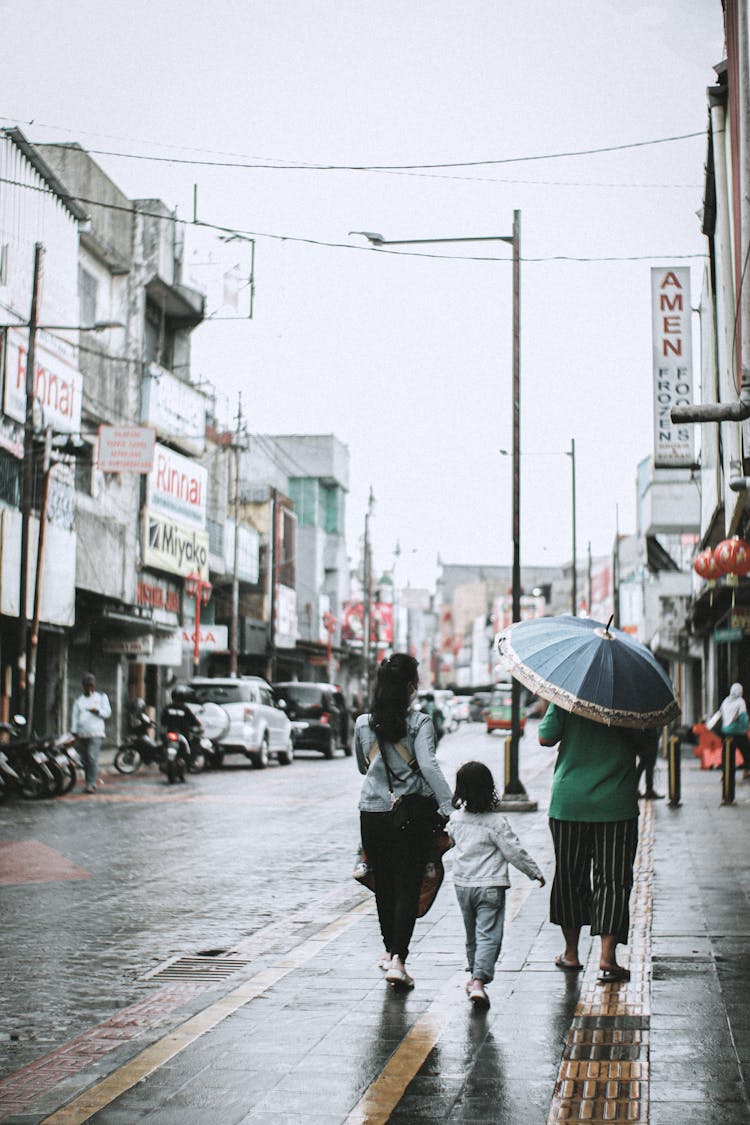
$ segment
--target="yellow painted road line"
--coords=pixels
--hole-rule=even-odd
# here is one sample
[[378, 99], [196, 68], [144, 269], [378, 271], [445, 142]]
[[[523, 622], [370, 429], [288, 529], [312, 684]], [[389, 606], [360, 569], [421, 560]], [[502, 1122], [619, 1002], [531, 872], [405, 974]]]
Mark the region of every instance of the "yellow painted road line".
[[345, 1125], [384, 1125], [403, 1096], [409, 1084], [421, 1068], [453, 1014], [459, 997], [465, 1002], [464, 984], [466, 974], [460, 970], [450, 980], [447, 986], [418, 1020], [391, 1057], [385, 1068], [345, 1119]]
[[[452, 976], [443, 990], [418, 1020], [391, 1057], [383, 1070], [370, 1086], [345, 1120], [345, 1125], [383, 1125], [387, 1122], [409, 1086], [424, 1064], [457, 1007], [466, 1008], [465, 971], [461, 970]], [[535, 884], [527, 883], [512, 891], [509, 903], [509, 921], [516, 917], [529, 894], [535, 889]]]
[[335, 920], [315, 935], [284, 956], [281, 961], [257, 974], [144, 1050], [128, 1062], [65, 1106], [45, 1118], [42, 1125], [81, 1125], [116, 1099], [178, 1054], [239, 1009], [276, 984], [290, 973], [302, 967], [342, 933], [360, 921], [361, 915], [373, 912], [370, 899]]

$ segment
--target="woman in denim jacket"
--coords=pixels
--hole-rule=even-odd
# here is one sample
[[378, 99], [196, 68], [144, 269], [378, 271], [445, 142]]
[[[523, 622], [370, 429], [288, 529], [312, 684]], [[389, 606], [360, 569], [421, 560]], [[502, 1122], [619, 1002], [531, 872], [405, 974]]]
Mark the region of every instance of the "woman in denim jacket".
[[[362, 845], [374, 874], [376, 905], [385, 951], [379, 962], [387, 982], [398, 988], [413, 989], [414, 981], [404, 968], [417, 915], [420, 887], [429, 852], [437, 812], [446, 821], [452, 810], [450, 788], [436, 760], [434, 727], [429, 716], [409, 710], [418, 686], [418, 662], [408, 654], [396, 653], [379, 665], [371, 712], [358, 718], [355, 729], [355, 751], [359, 770], [364, 776], [359, 803]], [[397, 798], [413, 795], [434, 798], [437, 808], [413, 817], [405, 827], [398, 827], [390, 814], [392, 807], [391, 791]]]

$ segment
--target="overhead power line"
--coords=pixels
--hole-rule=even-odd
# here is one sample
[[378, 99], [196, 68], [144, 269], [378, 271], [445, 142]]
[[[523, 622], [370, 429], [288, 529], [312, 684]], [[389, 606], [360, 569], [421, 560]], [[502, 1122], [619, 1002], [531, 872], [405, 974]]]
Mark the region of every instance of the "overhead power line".
[[[0, 177], [0, 182], [27, 190], [55, 196], [64, 200], [72, 200], [90, 206], [159, 220], [185, 226], [191, 226], [224, 234], [233, 234], [253, 238], [263, 238], [274, 241], [287, 242], [373, 254], [401, 256], [458, 261], [510, 261], [510, 256], [474, 255], [459, 254], [450, 255], [437, 252], [389, 250], [384, 247], [376, 247], [283, 234], [247, 230], [199, 220], [186, 220], [173, 215], [150, 212], [134, 205], [129, 206], [111, 203], [59, 191], [54, 192], [45, 185], [29, 184], [6, 177]], [[617, 255], [595, 256], [567, 255], [525, 256], [520, 259], [526, 263], [562, 261], [580, 262], [649, 261], [694, 259], [706, 258], [706, 253], [672, 254], [661, 253], [644, 255]]]
[[571, 158], [617, 152], [677, 142], [706, 136], [704, 131], [654, 139], [586, 149], [498, 158], [487, 158], [476, 160], [398, 164], [345, 164], [290, 161], [261, 161], [248, 158], [241, 160], [213, 160], [157, 155], [150, 155], [95, 148], [87, 150], [93, 155], [116, 157], [137, 160], [196, 166], [296, 171], [402, 172], [459, 168], [498, 166], [510, 164]]
[[[688, 133], [604, 146], [537, 154], [461, 161], [398, 163], [353, 163], [309, 162], [283, 158], [260, 157], [180, 146], [165, 145], [158, 141], [163, 153], [165, 148], [178, 151], [209, 152], [226, 159], [211, 159], [162, 155], [149, 155], [111, 149], [88, 148], [90, 154], [137, 160], [210, 167], [253, 168], [268, 170], [313, 171], [404, 172], [456, 168], [494, 166], [517, 163], [564, 159], [603, 154], [673, 143], [706, 136], [705, 130]], [[0, 115], [0, 120], [11, 121], [19, 125], [56, 129], [73, 134], [87, 132], [56, 125], [49, 125], [35, 120], [25, 121]], [[156, 141], [111, 137], [136, 143], [156, 146]], [[89, 133], [100, 136], [105, 134]]]

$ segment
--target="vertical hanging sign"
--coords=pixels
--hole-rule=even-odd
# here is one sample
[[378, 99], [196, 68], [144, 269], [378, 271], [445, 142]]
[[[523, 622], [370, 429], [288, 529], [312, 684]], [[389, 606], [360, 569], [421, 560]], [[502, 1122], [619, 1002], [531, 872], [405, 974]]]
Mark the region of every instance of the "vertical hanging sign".
[[672, 423], [670, 414], [673, 406], [693, 403], [692, 345], [690, 285], [690, 267], [651, 268], [653, 357], [654, 461], [656, 467], [684, 467], [694, 464], [693, 432], [690, 425]]

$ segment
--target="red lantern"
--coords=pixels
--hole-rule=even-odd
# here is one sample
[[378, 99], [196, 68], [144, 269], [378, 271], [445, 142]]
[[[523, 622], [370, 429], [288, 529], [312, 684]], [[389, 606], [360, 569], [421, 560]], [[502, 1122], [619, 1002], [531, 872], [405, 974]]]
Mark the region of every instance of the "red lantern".
[[740, 576], [746, 576], [750, 571], [750, 544], [736, 536], [720, 542], [713, 552], [714, 558], [722, 573], [727, 574], [727, 584], [736, 587]]
[[716, 581], [723, 572], [720, 568], [714, 556], [714, 552], [710, 548], [706, 548], [698, 554], [693, 564], [694, 571], [708, 583], [709, 587], [713, 587]]

